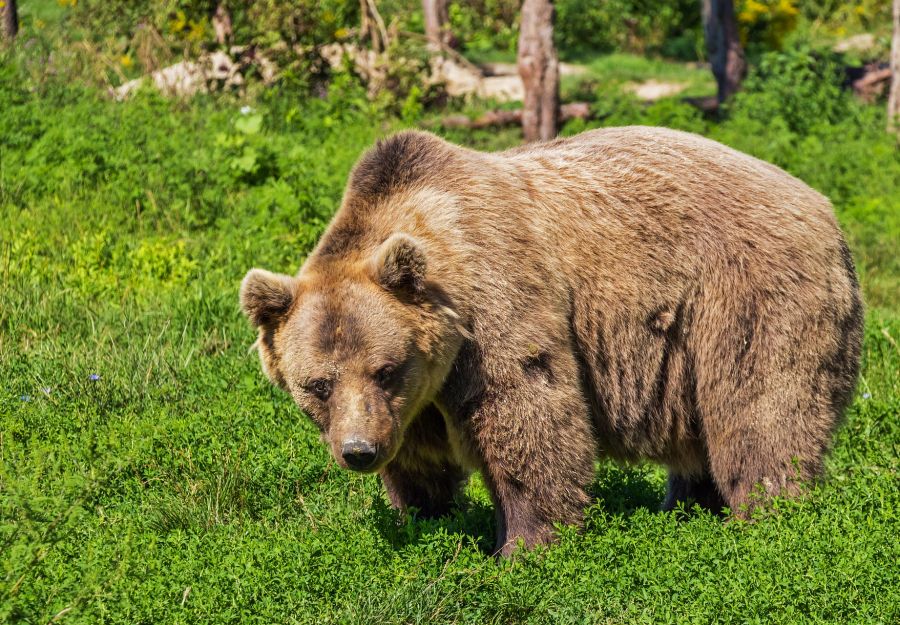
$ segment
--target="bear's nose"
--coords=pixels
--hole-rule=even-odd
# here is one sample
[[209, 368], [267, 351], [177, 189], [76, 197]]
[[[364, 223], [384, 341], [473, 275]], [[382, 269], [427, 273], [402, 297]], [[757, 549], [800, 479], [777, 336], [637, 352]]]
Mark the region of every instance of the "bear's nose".
[[370, 468], [375, 462], [377, 454], [377, 448], [367, 441], [358, 439], [352, 439], [344, 442], [341, 449], [342, 457], [350, 468], [356, 470], [364, 470]]

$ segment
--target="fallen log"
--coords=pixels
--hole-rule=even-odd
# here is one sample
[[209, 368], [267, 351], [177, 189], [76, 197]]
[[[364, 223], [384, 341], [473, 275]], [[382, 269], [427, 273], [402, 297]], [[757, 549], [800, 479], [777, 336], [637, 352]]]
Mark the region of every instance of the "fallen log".
[[891, 71], [890, 67], [870, 67], [862, 77], [852, 82], [852, 88], [856, 95], [865, 102], [873, 102], [888, 88], [891, 78]]
[[718, 96], [705, 96], [703, 97], [685, 97], [682, 101], [697, 108], [705, 115], [711, 117], [718, 115], [719, 107]]
[[[453, 115], [445, 117], [439, 120], [439, 124], [445, 128], [478, 129], [497, 126], [518, 125], [522, 123], [522, 108], [512, 110], [499, 110], [489, 111], [473, 119], [463, 115]], [[575, 102], [561, 105], [558, 114], [558, 119], [560, 123], [573, 119], [590, 119], [592, 115], [589, 104], [585, 102]]]

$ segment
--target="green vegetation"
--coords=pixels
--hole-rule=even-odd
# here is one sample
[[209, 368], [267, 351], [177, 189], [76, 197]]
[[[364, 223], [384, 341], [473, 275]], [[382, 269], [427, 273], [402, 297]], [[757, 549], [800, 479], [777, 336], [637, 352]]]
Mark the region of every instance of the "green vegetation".
[[[674, 97], [645, 105], [621, 90], [621, 83], [653, 77], [712, 86], [692, 69], [627, 56], [592, 57], [589, 77], [568, 87], [592, 102], [598, 121], [568, 123], [565, 135], [599, 125], [658, 124], [699, 132], [783, 167], [832, 198], [860, 271], [868, 309], [864, 361], [858, 392], [828, 462], [827, 479], [800, 502], [778, 502], [754, 523], [726, 522], [700, 511], [657, 512], [666, 479], [660, 467], [599, 464], [585, 531], [562, 528], [559, 545], [502, 562], [492, 558], [493, 512], [485, 489], [476, 476], [460, 511], [436, 522], [404, 517], [389, 508], [377, 478], [340, 471], [289, 398], [266, 382], [249, 347], [255, 337], [237, 309], [238, 282], [250, 266], [295, 271], [339, 204], [347, 173], [358, 155], [378, 137], [406, 125], [435, 124], [442, 111], [370, 102], [351, 75], [332, 76], [327, 98], [301, 98], [293, 83], [271, 89], [250, 102], [222, 96], [172, 102], [146, 91], [124, 104], [66, 78], [39, 76], [25, 51], [0, 58], [0, 621], [20, 623], [241, 623], [651, 623], [768, 622], [897, 623], [900, 616], [900, 275], [900, 149], [884, 132], [883, 106], [860, 104], [840, 88], [835, 64], [797, 45], [782, 52], [767, 51], [722, 121], [712, 122]], [[498, 150], [520, 141], [512, 130], [442, 133], [453, 141]]]
[[590, 101], [599, 99], [596, 89], [601, 88], [606, 92], [616, 93], [642, 82], [655, 81], [683, 86], [684, 90], [678, 94], [684, 97], [705, 96], [716, 93], [716, 86], [711, 73], [707, 68], [675, 62], [671, 59], [648, 57], [625, 53], [612, 53], [584, 58], [584, 74], [563, 76], [561, 82], [561, 96], [563, 101], [584, 99]]

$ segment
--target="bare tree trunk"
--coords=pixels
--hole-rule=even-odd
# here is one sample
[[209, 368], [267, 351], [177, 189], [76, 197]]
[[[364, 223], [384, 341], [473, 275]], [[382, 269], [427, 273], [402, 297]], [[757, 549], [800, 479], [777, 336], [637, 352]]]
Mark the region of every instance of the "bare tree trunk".
[[19, 28], [17, 9], [17, 4], [16, 0], [0, 0], [0, 28], [0, 33], [3, 39], [10, 40], [14, 39], [18, 32]]
[[211, 20], [215, 34], [218, 45], [225, 45], [231, 38], [233, 30], [231, 17], [225, 2], [223, 1], [217, 3], [216, 7]]
[[702, 0], [702, 11], [707, 51], [718, 87], [718, 102], [722, 103], [737, 91], [746, 74], [747, 66], [740, 40], [732, 0]]
[[557, 121], [559, 105], [559, 63], [553, 40], [554, 5], [551, 0], [524, 0], [522, 4], [520, 34], [518, 42], [518, 69], [524, 85], [525, 92], [523, 104], [522, 125], [525, 141], [548, 140], [554, 138], [557, 133]]
[[448, 0], [423, 0], [423, 8], [425, 27], [425, 32], [428, 43], [428, 47], [433, 51], [439, 51], [448, 47], [455, 47], [455, 42], [449, 27]]
[[894, 0], [893, 5], [893, 36], [892, 40], [890, 65], [892, 77], [891, 78], [887, 113], [889, 130], [900, 134], [900, 0]]

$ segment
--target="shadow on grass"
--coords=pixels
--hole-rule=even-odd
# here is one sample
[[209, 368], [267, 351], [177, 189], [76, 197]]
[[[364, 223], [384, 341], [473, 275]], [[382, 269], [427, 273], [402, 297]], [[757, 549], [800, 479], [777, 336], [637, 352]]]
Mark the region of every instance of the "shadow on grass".
[[384, 539], [397, 549], [413, 544], [417, 544], [434, 535], [441, 534], [467, 537], [484, 552], [489, 553], [493, 551], [495, 539], [495, 523], [493, 506], [463, 497], [450, 514], [435, 519], [419, 518], [415, 510], [403, 513], [391, 508], [383, 498], [374, 501], [373, 512], [377, 529]]
[[[418, 544], [437, 534], [460, 536], [470, 539], [485, 553], [492, 553], [494, 548], [496, 525], [493, 506], [488, 503], [462, 497], [458, 506], [448, 515], [435, 519], [420, 519], [415, 512], [401, 513], [391, 508], [384, 498], [375, 500], [372, 511], [375, 524], [380, 534], [396, 549]], [[621, 466], [609, 463], [603, 465], [596, 471], [594, 481], [589, 488], [592, 504], [610, 515], [619, 515], [627, 517], [642, 509], [654, 513], [660, 512], [660, 507], [665, 495], [665, 485], [651, 467], [641, 466]]]
[[589, 489], [589, 493], [596, 507], [611, 515], [630, 516], [640, 509], [645, 509], [651, 512], [658, 512], [665, 496], [665, 482], [661, 482], [654, 467], [646, 465], [629, 466], [605, 462], [595, 471], [595, 480]]

